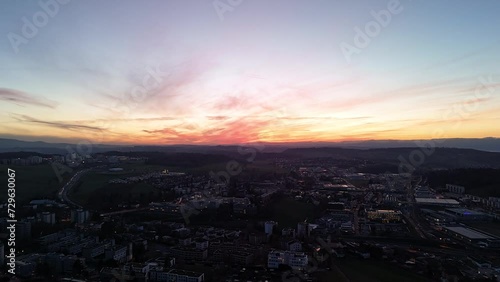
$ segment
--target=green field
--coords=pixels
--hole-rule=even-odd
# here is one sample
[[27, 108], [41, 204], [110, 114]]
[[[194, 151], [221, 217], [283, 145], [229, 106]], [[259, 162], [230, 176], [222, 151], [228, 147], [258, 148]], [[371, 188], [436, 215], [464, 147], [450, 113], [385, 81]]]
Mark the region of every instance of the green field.
[[130, 201], [135, 202], [139, 202], [143, 204], [153, 201], [158, 198], [155, 193], [159, 190], [145, 183], [138, 183], [134, 184], [129, 184], [125, 185], [121, 184], [112, 184], [104, 186], [90, 195], [84, 206], [90, 209], [99, 210], [104, 210], [107, 208], [114, 208], [121, 203], [126, 203]]
[[350, 258], [344, 258], [336, 262], [336, 264], [345, 275], [352, 281], [381, 282], [398, 282], [402, 281], [409, 282], [418, 282], [431, 281], [424, 277], [420, 276], [409, 270], [402, 269], [397, 265], [386, 262], [373, 260], [374, 259], [365, 260]]
[[154, 166], [148, 166], [140, 165], [131, 167], [126, 165], [120, 167], [124, 168], [124, 172], [103, 172], [93, 171], [82, 177], [70, 192], [69, 197], [74, 201], [87, 208], [94, 209], [105, 209], [116, 206], [118, 204], [130, 201], [147, 201], [150, 193], [158, 191], [153, 187], [144, 183], [118, 184], [114, 184], [108, 183], [111, 179], [124, 178], [140, 174], [149, 171], [158, 171], [162, 167]]
[[84, 176], [74, 185], [69, 194], [69, 197], [74, 201], [78, 203], [83, 205], [87, 203], [91, 195], [100, 189], [108, 185], [108, 181], [114, 179], [118, 178], [120, 176], [108, 174], [102, 174], [94, 172], [90, 172]]
[[270, 204], [270, 209], [271, 219], [278, 222], [280, 228], [289, 227], [296, 228], [298, 222], [304, 221], [306, 219], [312, 219], [315, 215], [316, 207], [314, 204], [301, 202], [288, 198], [283, 198], [274, 203]]
[[269, 176], [275, 173], [278, 174], [285, 174], [289, 171], [288, 170], [275, 166], [275, 165], [274, 161], [270, 160], [255, 160], [255, 161], [246, 165], [244, 170], [243, 173], [260, 176]]
[[334, 269], [330, 270], [332, 271], [328, 271], [316, 272], [316, 273], [312, 275], [317, 278], [319, 281], [324, 282], [336, 281], [337, 282], [349, 282], [348, 277], [346, 280], [346, 278], [343, 274], [338, 271]]
[[[16, 181], [16, 202], [21, 203], [27, 203], [34, 199], [55, 198], [59, 189], [62, 187], [63, 183], [59, 181], [55, 171], [50, 164], [41, 164], [43, 165], [29, 166], [20, 166], [0, 165], [1, 176], [0, 179], [4, 186], [0, 195], [0, 199], [3, 203], [7, 198], [7, 169], [9, 168], [14, 169], [16, 173], [15, 177]], [[62, 178], [63, 181], [67, 180], [70, 174], [65, 174]]]
[[[241, 168], [241, 172], [233, 177], [246, 177], [250, 176], [254, 177], [267, 176], [271, 176], [275, 173], [282, 174], [288, 172], [281, 168], [275, 167], [274, 162], [266, 160], [256, 160], [250, 163], [245, 163], [242, 161], [236, 161], [239, 165], [240, 166], [232, 169], [236, 169], [234, 170]], [[215, 173], [221, 172], [228, 172], [227, 164], [231, 161], [225, 161], [223, 162], [218, 162], [194, 167], [178, 169], [191, 174], [198, 175], [209, 174], [211, 171]], [[171, 169], [175, 170], [176, 168]]]
[[165, 166], [140, 163], [126, 163], [122, 164], [116, 164], [115, 167], [123, 168], [123, 171], [119, 172], [115, 172], [105, 171], [101, 172], [101, 174], [120, 175], [128, 174], [133, 175], [137, 175], [143, 173], [158, 171], [165, 169], [175, 171], [179, 171], [174, 168]]

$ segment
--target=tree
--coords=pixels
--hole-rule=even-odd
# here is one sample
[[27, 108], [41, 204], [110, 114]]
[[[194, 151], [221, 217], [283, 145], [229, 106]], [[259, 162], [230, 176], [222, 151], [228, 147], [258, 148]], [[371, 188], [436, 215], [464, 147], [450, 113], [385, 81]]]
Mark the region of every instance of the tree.
[[73, 265], [73, 272], [78, 275], [80, 275], [82, 272], [84, 268], [80, 260], [78, 258]]
[[44, 262], [41, 262], [36, 265], [35, 273], [39, 276], [47, 278], [54, 276], [51, 268], [48, 263]]
[[141, 243], [137, 244], [134, 244], [133, 249], [133, 257], [137, 259], [138, 260], [142, 259], [143, 256], [145, 252], [145, 248], [143, 244]]

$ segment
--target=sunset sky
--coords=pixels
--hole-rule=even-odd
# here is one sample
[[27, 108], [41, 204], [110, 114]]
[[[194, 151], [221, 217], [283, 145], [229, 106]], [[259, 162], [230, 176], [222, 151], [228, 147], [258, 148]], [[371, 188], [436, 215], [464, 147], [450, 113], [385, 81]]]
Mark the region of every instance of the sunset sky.
[[[68, 141], [90, 140], [94, 142], [124, 144], [233, 144], [258, 141], [281, 142], [362, 140], [373, 139], [424, 139], [444, 137], [462, 137], [467, 138], [500, 137], [500, 0], [472, 1], [455, 0], [347, 1], [234, 0], [108, 1], [71, 1], [65, 4], [48, 0], [40, 0], [51, 5], [44, 8], [38, 1], [6, 1], [1, 4], [0, 21], [0, 137], [25, 140]], [[360, 30], [370, 41], [362, 46], [357, 44]], [[385, 22], [377, 23], [374, 15], [389, 15]], [[355, 53], [347, 54], [344, 46], [351, 46]], [[380, 29], [365, 31], [366, 26]]]

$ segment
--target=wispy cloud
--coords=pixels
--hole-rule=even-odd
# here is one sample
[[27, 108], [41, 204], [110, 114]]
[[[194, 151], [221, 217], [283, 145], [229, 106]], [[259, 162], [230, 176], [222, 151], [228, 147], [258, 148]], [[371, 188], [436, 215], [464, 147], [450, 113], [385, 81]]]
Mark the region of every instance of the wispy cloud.
[[37, 97], [27, 93], [21, 91], [10, 89], [4, 88], [0, 88], [0, 100], [10, 102], [21, 105], [37, 106], [49, 108], [56, 108], [58, 104], [57, 102], [48, 100], [48, 99]]
[[206, 118], [209, 120], [215, 120], [220, 121], [229, 119], [232, 117], [226, 116], [207, 116]]
[[140, 122], [161, 121], [174, 121], [180, 119], [177, 117], [162, 116], [158, 117], [138, 118], [110, 118], [106, 119], [104, 118], [89, 120], [76, 120], [72, 122], [85, 123], [106, 122]]
[[246, 97], [238, 96], [226, 96], [228, 97], [224, 97], [214, 105], [214, 109], [219, 110], [232, 110], [239, 109], [248, 105], [248, 100]]
[[74, 131], [80, 131], [84, 130], [95, 131], [101, 131], [105, 129], [100, 127], [94, 126], [84, 125], [75, 123], [71, 123], [55, 121], [45, 121], [41, 120], [25, 115], [16, 115], [12, 117], [21, 122], [35, 123], [51, 127], [56, 128]]
[[[161, 115], [167, 112], [171, 115], [179, 115], [191, 107], [180, 107], [176, 102], [191, 105], [189, 97], [198, 95], [192, 92], [199, 84], [205, 74], [211, 70], [214, 66], [212, 59], [202, 55], [189, 57], [180, 64], [174, 65], [158, 63], [159, 64], [147, 67], [143, 71], [138, 73], [136, 69], [131, 69], [130, 74], [126, 78], [127, 84], [120, 88], [91, 90], [99, 95], [98, 99], [88, 99], [88, 105], [113, 113], [114, 118], [122, 118], [127, 119], [130, 113], [139, 114], [153, 114]], [[143, 82], [146, 78], [151, 83], [155, 83], [154, 87], [144, 87], [147, 93], [143, 93], [140, 98], [134, 98], [131, 91], [136, 87], [145, 86]]]

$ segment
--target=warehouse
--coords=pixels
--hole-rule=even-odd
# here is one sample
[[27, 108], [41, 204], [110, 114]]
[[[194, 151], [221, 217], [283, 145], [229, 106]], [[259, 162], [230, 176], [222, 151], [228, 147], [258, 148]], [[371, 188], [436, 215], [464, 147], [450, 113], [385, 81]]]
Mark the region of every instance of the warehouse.
[[492, 218], [487, 214], [485, 213], [472, 210], [463, 208], [449, 208], [445, 210], [446, 214], [448, 214], [458, 221], [482, 221], [489, 220]]
[[429, 198], [415, 198], [417, 204], [422, 205], [441, 206], [459, 206], [459, 202], [453, 199], [447, 199]]
[[496, 239], [494, 237], [466, 227], [458, 226], [451, 227], [447, 226], [449, 227], [444, 227], [444, 230], [448, 233], [449, 233], [455, 237], [468, 242], [471, 243], [475, 243], [484, 240]]

